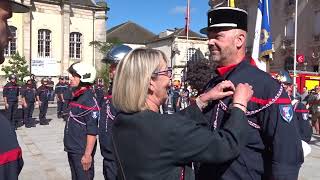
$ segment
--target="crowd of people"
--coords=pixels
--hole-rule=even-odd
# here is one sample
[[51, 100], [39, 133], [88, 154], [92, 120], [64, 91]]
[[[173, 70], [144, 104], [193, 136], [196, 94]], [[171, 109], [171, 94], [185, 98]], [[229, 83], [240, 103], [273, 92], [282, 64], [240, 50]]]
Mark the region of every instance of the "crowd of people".
[[[111, 82], [108, 90], [104, 90], [102, 80], [96, 78], [96, 69], [92, 65], [81, 62], [74, 63], [68, 68], [69, 80], [61, 76], [54, 89], [57, 100], [57, 117], [65, 119], [64, 138], [64, 149], [67, 154], [72, 180], [94, 180], [94, 161], [98, 139], [103, 159], [103, 173], [106, 180], [148, 179], [185, 180], [190, 179], [249, 180], [271, 179], [280, 180], [297, 180], [301, 166], [307, 153], [307, 143], [311, 138], [310, 124], [308, 119], [307, 108], [299, 101], [291, 97], [292, 84], [289, 77], [283, 74], [278, 80], [273, 78], [269, 74], [258, 69], [252, 59], [246, 56], [247, 24], [247, 11], [230, 7], [216, 7], [207, 13], [208, 25], [202, 30], [208, 37], [208, 44], [211, 60], [218, 64], [216, 71], [218, 75], [208, 82], [201, 94], [189, 88], [180, 90], [171, 85], [172, 71], [166, 56], [162, 51], [150, 48], [139, 48], [133, 49], [124, 45], [114, 46], [106, 57], [112, 63], [110, 73]], [[26, 78], [26, 86], [19, 88], [16, 84], [16, 78], [13, 74], [4, 89], [5, 104], [8, 114], [8, 121], [1, 115], [0, 148], [0, 179], [17, 179], [23, 166], [22, 151], [18, 144], [15, 132], [16, 122], [13, 115], [17, 107], [18, 98], [21, 94], [24, 111], [24, 122], [27, 128], [35, 125], [31, 118], [36, 100], [40, 108], [39, 120], [41, 125], [49, 125], [46, 116], [48, 101], [52, 98], [53, 86], [44, 78], [41, 82], [41, 86], [36, 87], [31, 77]], [[0, 1], [0, 16], [6, 13], [0, 21], [5, 20], [0, 36], [6, 40], [0, 41], [2, 49], [6, 46], [10, 35], [6, 22], [11, 12], [26, 12], [29, 8], [10, 0]], [[316, 95], [314, 100], [307, 101], [312, 108], [320, 98]], [[318, 120], [320, 112], [316, 112], [312, 117]], [[312, 99], [310, 94], [308, 99]]]

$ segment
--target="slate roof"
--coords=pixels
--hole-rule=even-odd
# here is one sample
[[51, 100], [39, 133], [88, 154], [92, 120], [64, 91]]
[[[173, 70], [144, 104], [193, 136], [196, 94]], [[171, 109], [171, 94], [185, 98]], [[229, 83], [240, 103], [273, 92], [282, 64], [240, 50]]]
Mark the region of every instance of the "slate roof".
[[145, 44], [156, 37], [156, 35], [150, 31], [139, 25], [133, 22], [129, 21], [127, 22], [126, 22], [111, 28], [108, 30], [106, 35], [107, 37], [107, 39], [111, 39], [115, 38], [119, 40], [123, 43], [134, 44]]
[[[169, 31], [173, 31], [173, 33], [169, 35], [164, 37], [160, 37], [158, 36], [151, 41], [157, 41], [161, 40], [175, 37], [186, 38], [186, 35], [185, 28], [176, 28], [172, 30]], [[189, 30], [188, 35], [189, 38], [191, 39], [195, 38], [196, 39], [200, 38], [201, 39], [206, 39], [206, 37], [199, 34], [193, 31]]]

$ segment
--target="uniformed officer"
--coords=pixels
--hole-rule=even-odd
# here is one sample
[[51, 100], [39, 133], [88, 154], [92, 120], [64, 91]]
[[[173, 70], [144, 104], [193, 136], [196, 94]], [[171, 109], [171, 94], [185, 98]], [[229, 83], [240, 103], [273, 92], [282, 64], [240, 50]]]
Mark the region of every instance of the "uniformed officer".
[[17, 79], [16, 75], [13, 74], [9, 76], [9, 81], [3, 88], [3, 94], [5, 106], [7, 113], [8, 120], [11, 122], [11, 126], [15, 129], [18, 123], [15, 117], [17, 110], [18, 106], [19, 94], [19, 86], [17, 83]]
[[98, 120], [100, 117], [100, 109], [91, 87], [94, 83], [96, 76], [96, 71], [94, 67], [89, 64], [79, 62], [73, 64], [69, 67], [68, 71], [72, 77], [70, 77], [71, 80], [70, 85], [75, 88], [73, 94], [73, 98], [69, 104], [70, 108], [69, 116], [66, 122], [64, 133], [64, 149], [68, 154], [68, 159], [72, 176], [72, 180], [92, 180], [94, 177], [94, 156], [96, 148], [96, 136], [98, 133]]
[[63, 96], [63, 92], [66, 90], [68, 86], [65, 82], [65, 80], [63, 76], [60, 76], [59, 78], [59, 82], [57, 83], [55, 87], [55, 91], [57, 102], [57, 116], [58, 118], [62, 118], [63, 110], [63, 105], [64, 101]]
[[54, 81], [53, 81], [51, 76], [49, 76], [48, 79], [48, 85], [50, 96], [49, 97], [49, 101], [54, 101]]
[[23, 116], [25, 127], [28, 128], [35, 127], [36, 125], [36, 123], [32, 121], [32, 116], [34, 109], [34, 105], [36, 98], [36, 90], [32, 84], [32, 79], [31, 81], [30, 77], [25, 77], [24, 80], [26, 83], [23, 87], [21, 93], [22, 100], [23, 112], [24, 116]]
[[[22, 151], [17, 140], [16, 134], [14, 130], [12, 129], [10, 124], [8, 120], [0, 113], [0, 128], [1, 126], [0, 135], [0, 180], [18, 180], [18, 177], [22, 169], [23, 165]], [[28, 12], [30, 8], [12, 0], [1, 0], [0, 3], [0, 62], [1, 65], [5, 59], [4, 54], [4, 50], [8, 45], [9, 39], [11, 39], [11, 33], [7, 21], [11, 18], [13, 13], [21, 13]]]
[[[103, 172], [105, 180], [116, 180], [118, 170], [116, 161], [112, 146], [111, 138], [112, 128], [117, 111], [112, 104], [112, 85], [111, 85], [108, 92], [109, 92], [107, 96], [105, 96], [105, 100], [102, 104], [101, 109], [101, 118], [99, 122], [99, 136], [100, 150], [103, 157]], [[114, 70], [119, 61], [129, 52], [132, 50], [129, 46], [123, 45], [116, 45], [108, 52], [104, 60], [112, 64], [110, 71], [109, 77], [112, 82], [114, 76], [115, 70]]]
[[64, 121], [66, 121], [68, 117], [70, 110], [69, 106], [69, 102], [71, 101], [73, 97], [72, 92], [72, 87], [70, 85], [69, 78], [67, 75], [65, 78], [65, 87], [64, 87], [62, 92], [63, 108], [63, 112], [62, 117]]
[[309, 118], [309, 111], [303, 103], [292, 96], [293, 84], [293, 83], [292, 79], [287, 71], [281, 70], [278, 75], [277, 79], [281, 82], [283, 83], [283, 85], [291, 100], [294, 111], [296, 113], [297, 117], [297, 122], [302, 140], [306, 142], [310, 142], [312, 135], [312, 127]]
[[101, 107], [102, 104], [104, 100], [104, 96], [105, 92], [103, 80], [102, 78], [98, 78], [96, 83], [94, 87], [94, 91], [99, 105]]
[[50, 94], [49, 89], [47, 85], [48, 81], [47, 78], [42, 78], [41, 82], [41, 86], [37, 89], [37, 100], [39, 104], [39, 111], [40, 109], [39, 115], [40, 125], [49, 125], [49, 123], [46, 117], [48, 107], [48, 103]]
[[[208, 11], [208, 26], [200, 31], [207, 34], [210, 54], [210, 59], [218, 64], [217, 72], [218, 76], [214, 78], [207, 84], [206, 89], [210, 89], [223, 80], [230, 80], [236, 85], [240, 83], [247, 83], [253, 86], [254, 94], [247, 107], [247, 116], [251, 127], [247, 141], [247, 145], [243, 147], [238, 158], [233, 161], [218, 166], [213, 164], [201, 164], [197, 177], [199, 180], [250, 180], [272, 179], [283, 180], [293, 180], [298, 178], [299, 169], [304, 160], [301, 140], [296, 123], [297, 118], [293, 111], [290, 99], [284, 89], [278, 81], [274, 79], [268, 74], [258, 69], [252, 59], [246, 57], [247, 21], [247, 12], [241, 9], [228, 7], [218, 7]], [[226, 98], [212, 102], [204, 111], [207, 117], [209, 127], [213, 130], [218, 129], [224, 124], [229, 115], [228, 110], [231, 100], [230, 98]]]
[[37, 82], [35, 78], [35, 76], [36, 75], [32, 74], [31, 73], [30, 78], [32, 82], [33, 88], [37, 89]]

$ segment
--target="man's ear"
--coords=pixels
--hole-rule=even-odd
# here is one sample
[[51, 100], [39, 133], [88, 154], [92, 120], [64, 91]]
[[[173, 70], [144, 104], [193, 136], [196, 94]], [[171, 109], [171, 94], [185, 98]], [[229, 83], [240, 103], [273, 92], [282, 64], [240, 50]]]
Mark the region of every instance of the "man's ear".
[[239, 30], [238, 30], [235, 41], [235, 44], [237, 48], [240, 48], [245, 45], [246, 37], [245, 33], [243, 31]]

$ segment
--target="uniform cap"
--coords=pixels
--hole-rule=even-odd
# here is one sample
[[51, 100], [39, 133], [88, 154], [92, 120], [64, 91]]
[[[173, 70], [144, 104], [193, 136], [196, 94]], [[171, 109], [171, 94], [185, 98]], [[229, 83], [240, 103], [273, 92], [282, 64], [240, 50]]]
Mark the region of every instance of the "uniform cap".
[[220, 7], [209, 10], [207, 14], [208, 22], [207, 20], [208, 24], [207, 27], [204, 28], [199, 31], [203, 34], [207, 34], [207, 32], [215, 28], [221, 28], [225, 27], [237, 29], [241, 29], [245, 31], [247, 31], [247, 17], [248, 13], [245, 10], [237, 8], [229, 7]]
[[16, 79], [17, 79], [17, 76], [15, 74], [11, 74], [9, 77], [9, 80]]

